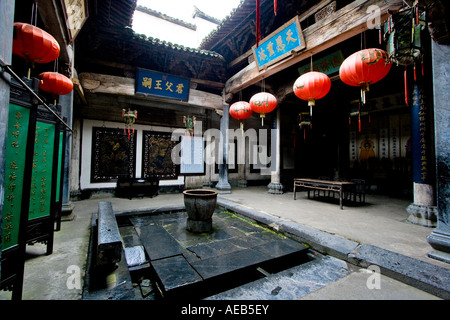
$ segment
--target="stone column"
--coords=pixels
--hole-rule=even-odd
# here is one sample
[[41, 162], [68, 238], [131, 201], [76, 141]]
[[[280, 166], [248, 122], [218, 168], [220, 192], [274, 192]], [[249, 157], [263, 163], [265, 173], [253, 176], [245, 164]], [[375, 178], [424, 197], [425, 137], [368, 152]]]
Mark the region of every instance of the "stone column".
[[[3, 211], [3, 207], [5, 171], [6, 145], [6, 139], [8, 127], [9, 98], [10, 94], [10, 88], [8, 82], [11, 76], [2, 70], [0, 81], [0, 261], [2, 249], [1, 251], [3, 237], [2, 233], [3, 229], [2, 221]], [[14, 13], [14, 0], [9, 0], [3, 1], [0, 1], [0, 11], [2, 18], [0, 21], [0, 30], [11, 30], [11, 32], [2, 31], [2, 35], [0, 38], [0, 59], [7, 65], [11, 64], [12, 46], [12, 36]], [[1, 262], [0, 264], [0, 273], [1, 271]]]
[[[72, 153], [72, 134], [70, 131], [66, 131], [65, 135], [66, 141], [65, 151], [64, 174], [62, 181], [63, 185], [62, 198], [62, 216], [71, 218], [74, 207], [73, 203], [70, 200], [70, 172]], [[66, 118], [66, 123], [72, 128], [73, 123], [72, 119], [73, 113], [73, 91], [66, 95], [59, 97], [59, 103], [62, 108], [62, 117]]]
[[436, 189], [437, 199], [438, 219], [437, 226], [427, 238], [428, 242], [434, 250], [428, 253], [429, 257], [450, 263], [450, 163], [450, 83], [447, 78], [450, 73], [450, 61], [448, 58], [450, 55], [450, 46], [437, 44], [433, 40], [432, 45], [432, 53], [434, 104], [435, 134], [436, 170], [436, 176], [437, 184]]
[[221, 140], [218, 146], [222, 148], [222, 155], [219, 151], [219, 156], [222, 156], [221, 162], [219, 162], [219, 180], [217, 184], [216, 183], [216, 188], [219, 194], [227, 194], [231, 193], [231, 186], [228, 180], [228, 165], [227, 161], [228, 155], [228, 143], [229, 135], [228, 137], [229, 119], [229, 105], [224, 103], [223, 110], [223, 114], [220, 123]]
[[281, 174], [280, 170], [281, 158], [280, 153], [281, 155], [281, 148], [280, 143], [281, 139], [280, 120], [280, 109], [278, 106], [276, 113], [276, 117], [273, 123], [273, 128], [271, 132], [271, 181], [268, 186], [268, 193], [275, 194], [283, 194], [283, 186], [281, 183]]
[[408, 221], [428, 227], [436, 227], [437, 223], [437, 208], [435, 204], [435, 199], [434, 186], [430, 183], [433, 179], [431, 161], [430, 128], [428, 108], [424, 91], [419, 84], [415, 83], [412, 95], [411, 118], [412, 151], [413, 163], [413, 173], [414, 203], [410, 204], [407, 209], [409, 214]]

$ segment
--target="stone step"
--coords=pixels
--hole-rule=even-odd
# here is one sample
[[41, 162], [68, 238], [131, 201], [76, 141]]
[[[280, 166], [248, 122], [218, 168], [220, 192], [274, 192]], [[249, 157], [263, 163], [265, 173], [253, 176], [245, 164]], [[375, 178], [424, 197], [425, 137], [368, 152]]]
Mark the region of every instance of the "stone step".
[[206, 300], [293, 300], [298, 299], [335, 281], [352, 273], [347, 266], [346, 262], [330, 256], [325, 256], [306, 263], [302, 264], [243, 285], [238, 287], [206, 298]]

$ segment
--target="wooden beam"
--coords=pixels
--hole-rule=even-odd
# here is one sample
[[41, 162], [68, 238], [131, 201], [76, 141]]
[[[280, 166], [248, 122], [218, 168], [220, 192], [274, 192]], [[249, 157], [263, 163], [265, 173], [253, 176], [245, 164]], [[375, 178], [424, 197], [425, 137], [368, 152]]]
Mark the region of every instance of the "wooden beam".
[[[135, 74], [137, 66], [115, 62], [106, 61], [98, 58], [93, 58], [92, 57], [84, 59], [85, 62], [106, 66], [113, 68], [122, 69], [127, 72], [130, 73]], [[201, 79], [194, 78], [190, 78], [190, 81], [193, 83], [204, 85], [211, 88], [218, 89], [222, 90], [223, 89], [225, 85], [223, 82], [219, 82]]]
[[367, 21], [369, 16], [367, 12], [369, 6], [374, 5], [379, 6], [381, 15], [380, 22], [386, 18], [388, 9], [398, 8], [398, 0], [356, 0], [345, 7], [335, 12], [328, 17], [312, 25], [303, 31], [306, 44], [306, 50], [300, 52], [292, 55], [290, 57], [262, 70], [259, 72], [255, 61], [253, 62], [232, 77], [226, 82], [225, 89], [225, 96], [229, 98], [234, 94], [245, 88], [254, 84], [261, 80], [279, 72], [296, 64], [301, 61], [311, 57], [311, 55], [319, 53], [368, 29]]
[[[101, 74], [89, 73], [81, 73], [79, 76], [79, 80], [84, 90], [88, 93], [103, 93], [124, 96], [135, 96], [135, 79]], [[189, 98], [188, 102], [154, 97], [150, 96], [141, 96], [149, 100], [170, 101], [175, 104], [190, 105], [216, 110], [223, 110], [223, 100], [222, 96], [194, 89], [191, 88], [189, 92]]]
[[[321, 9], [328, 4], [334, 0], [322, 0], [322, 1], [315, 5], [310, 8], [301, 14], [299, 16], [299, 22], [301, 22], [305, 20], [313, 14], [317, 12], [317, 11]], [[247, 59], [251, 56], [253, 56], [253, 49], [250, 49], [245, 53], [233, 60], [228, 64], [228, 67], [232, 67], [241, 62]]]

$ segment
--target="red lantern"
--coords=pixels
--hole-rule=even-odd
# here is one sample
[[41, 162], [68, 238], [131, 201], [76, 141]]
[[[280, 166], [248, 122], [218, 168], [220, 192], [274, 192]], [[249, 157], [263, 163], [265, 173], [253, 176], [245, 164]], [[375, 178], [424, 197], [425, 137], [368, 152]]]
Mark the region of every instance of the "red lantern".
[[260, 114], [260, 118], [262, 119], [262, 126], [264, 123], [265, 114], [270, 112], [274, 110], [277, 106], [277, 102], [276, 97], [269, 93], [263, 92], [262, 92], [255, 94], [250, 100], [250, 106], [252, 110], [253, 111]]
[[239, 101], [234, 103], [230, 106], [229, 113], [232, 117], [240, 121], [240, 125], [242, 131], [243, 129], [243, 120], [247, 119], [251, 116], [253, 112], [249, 103], [244, 101]]
[[39, 28], [29, 24], [16, 22], [14, 23], [13, 44], [13, 54], [20, 56], [26, 60], [35, 63], [47, 63], [55, 60], [58, 58], [60, 51], [60, 46], [53, 36]]
[[39, 75], [40, 82], [38, 87], [45, 92], [51, 93], [54, 95], [65, 95], [69, 93], [73, 90], [73, 85], [72, 81], [65, 76], [59, 73], [55, 72], [44, 72]]
[[329, 77], [325, 74], [320, 72], [311, 71], [300, 76], [295, 82], [293, 88], [295, 95], [300, 99], [308, 101], [308, 106], [310, 106], [310, 116], [312, 116], [312, 108], [315, 104], [315, 100], [323, 98], [330, 91], [331, 85], [331, 81]]
[[341, 80], [346, 84], [352, 86], [357, 86], [361, 87], [361, 100], [364, 105], [365, 103], [365, 92], [369, 90], [369, 85], [377, 82], [384, 78], [389, 72], [392, 64], [388, 59], [388, 54], [383, 50], [375, 48], [365, 49], [357, 52], [349, 56], [342, 64], [339, 72]]

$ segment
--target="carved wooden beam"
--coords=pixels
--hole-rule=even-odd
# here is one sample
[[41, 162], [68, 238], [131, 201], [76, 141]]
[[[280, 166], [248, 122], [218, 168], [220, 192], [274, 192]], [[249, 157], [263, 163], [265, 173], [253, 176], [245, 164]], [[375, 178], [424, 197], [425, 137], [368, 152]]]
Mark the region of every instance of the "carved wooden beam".
[[[101, 74], [89, 73], [81, 73], [79, 76], [79, 80], [85, 92], [90, 93], [102, 93], [125, 96], [135, 96], [135, 79]], [[190, 88], [188, 103], [175, 100], [169, 100], [175, 104], [185, 104], [192, 105], [209, 109], [219, 110], [223, 110], [223, 101], [222, 96]], [[149, 96], [144, 98], [151, 100], [154, 99], [158, 100], [164, 98], [156, 98]]]
[[368, 29], [368, 21], [371, 11], [369, 7], [375, 5], [381, 10], [380, 23], [384, 21], [388, 15], [387, 10], [400, 7], [398, 0], [356, 0], [345, 7], [335, 12], [328, 17], [310, 26], [303, 31], [307, 49], [292, 55], [288, 58], [260, 71], [259, 72], [255, 61], [251, 63], [228, 80], [225, 86], [225, 96], [229, 99], [234, 94], [247, 87], [296, 64], [301, 61], [309, 58], [313, 55], [325, 50], [362, 32]]

